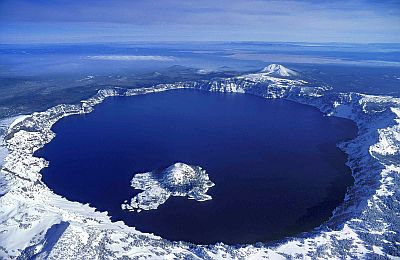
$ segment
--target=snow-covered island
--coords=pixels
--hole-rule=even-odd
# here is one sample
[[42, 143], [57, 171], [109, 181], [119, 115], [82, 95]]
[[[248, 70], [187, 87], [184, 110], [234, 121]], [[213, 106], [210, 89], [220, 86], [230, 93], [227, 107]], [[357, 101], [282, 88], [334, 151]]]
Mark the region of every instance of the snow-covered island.
[[[136, 89], [112, 88], [100, 90], [94, 97], [74, 105], [59, 105], [42, 112], [36, 112], [13, 124], [8, 130], [4, 138], [8, 153], [0, 175], [0, 259], [139, 259], [149, 258], [164, 259], [368, 259], [395, 259], [400, 257], [400, 99], [389, 96], [368, 95], [359, 93], [336, 93], [328, 86], [308, 84], [300, 75], [288, 77], [271, 73], [277, 65], [261, 71], [236, 77], [158, 85], [152, 87]], [[316, 107], [327, 116], [337, 116], [351, 119], [358, 125], [358, 134], [355, 139], [340, 143], [338, 147], [348, 155], [348, 164], [354, 178], [354, 185], [348, 189], [345, 199], [334, 211], [330, 219], [313, 230], [277, 242], [234, 246], [219, 243], [214, 245], [195, 245], [184, 242], [173, 242], [154, 235], [141, 232], [120, 222], [112, 222], [106, 212], [98, 212], [93, 207], [70, 201], [54, 193], [41, 180], [41, 170], [49, 164], [45, 159], [35, 157], [33, 153], [52, 140], [55, 135], [50, 128], [60, 119], [68, 115], [89, 113], [108, 96], [129, 96], [183, 88], [211, 91], [246, 93], [266, 98], [281, 98]], [[283, 73], [284, 67], [279, 65], [279, 71]]]
[[135, 175], [131, 181], [131, 185], [133, 188], [143, 190], [143, 191], [132, 198], [128, 205], [127, 200], [122, 206], [123, 209], [140, 212], [142, 210], [148, 210], [157, 209], [159, 205], [165, 203], [170, 196], [179, 196], [183, 197], [187, 196], [189, 199], [193, 199], [197, 201], [201, 201], [212, 200], [211, 196], [206, 194], [209, 188], [215, 185], [209, 178], [205, 170], [198, 166], [194, 166], [181, 163], [176, 163], [161, 171], [155, 171], [135, 174]]

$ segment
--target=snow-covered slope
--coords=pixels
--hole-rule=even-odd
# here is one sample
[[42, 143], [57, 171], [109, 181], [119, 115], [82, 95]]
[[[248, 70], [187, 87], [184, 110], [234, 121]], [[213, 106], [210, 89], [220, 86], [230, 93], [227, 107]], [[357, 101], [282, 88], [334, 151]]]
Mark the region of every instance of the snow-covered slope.
[[[60, 105], [39, 113], [35, 113], [16, 123], [8, 131], [5, 142], [9, 152], [1, 172], [5, 185], [1, 186], [0, 209], [0, 258], [6, 259], [19, 257], [28, 258], [70, 259], [151, 258], [234, 259], [241, 258], [254, 259], [267, 258], [274, 259], [297, 258], [303, 259], [384, 258], [400, 257], [400, 177], [400, 99], [387, 96], [374, 96], [355, 93], [334, 93], [327, 87], [312, 87], [304, 80], [273, 77], [269, 72], [261, 72], [238, 77], [206, 81], [163, 84], [148, 88], [127, 90], [119, 88], [100, 90], [96, 96], [77, 105]], [[184, 242], [172, 242], [150, 234], [145, 234], [120, 222], [112, 223], [106, 213], [97, 211], [89, 206], [67, 200], [53, 193], [41, 180], [40, 170], [48, 164], [44, 159], [34, 157], [32, 153], [55, 138], [50, 126], [63, 117], [74, 114], [88, 113], [108, 96], [128, 96], [180, 88], [192, 88], [214, 91], [248, 93], [267, 98], [283, 98], [317, 107], [328, 116], [338, 116], [350, 119], [357, 123], [359, 129], [358, 136], [352, 140], [337, 145], [349, 155], [348, 164], [351, 168], [356, 183], [348, 190], [345, 200], [334, 212], [330, 220], [314, 230], [273, 244], [244, 245], [240, 247], [219, 244], [206, 246], [189, 244]]]
[[287, 68], [282, 65], [276, 64], [270, 64], [262, 70], [261, 69], [261, 73], [265, 73], [271, 76], [284, 77], [291, 77], [298, 76], [298, 73], [292, 70]]

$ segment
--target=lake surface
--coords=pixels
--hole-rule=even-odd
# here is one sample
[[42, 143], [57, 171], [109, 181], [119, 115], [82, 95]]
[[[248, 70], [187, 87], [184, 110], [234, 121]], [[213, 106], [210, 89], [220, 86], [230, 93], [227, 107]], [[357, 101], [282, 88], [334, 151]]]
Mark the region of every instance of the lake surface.
[[[171, 240], [181, 240], [204, 244], [222, 242], [230, 244], [264, 242], [282, 238], [312, 229], [328, 219], [333, 209], [341, 203], [347, 188], [353, 181], [349, 168], [345, 166], [346, 156], [334, 144], [356, 136], [357, 127], [349, 120], [325, 116], [315, 108], [283, 100], [269, 100], [254, 96], [241, 94], [211, 93], [193, 90], [174, 90], [165, 92], [131, 97], [112, 97], [95, 107], [95, 111], [89, 114], [66, 117], [57, 122], [53, 128], [57, 135], [50, 143], [36, 153], [50, 161], [50, 166], [42, 171], [44, 181], [52, 190], [70, 200], [88, 203], [101, 211], [108, 211], [113, 220], [121, 220], [143, 232], [150, 232]], [[133, 174], [166, 167], [176, 162], [182, 162], [203, 167], [215, 185], [207, 193], [214, 198], [209, 201], [200, 202], [180, 197], [172, 197], [157, 209], [138, 213], [121, 210], [121, 203], [140, 192], [129, 185]]]

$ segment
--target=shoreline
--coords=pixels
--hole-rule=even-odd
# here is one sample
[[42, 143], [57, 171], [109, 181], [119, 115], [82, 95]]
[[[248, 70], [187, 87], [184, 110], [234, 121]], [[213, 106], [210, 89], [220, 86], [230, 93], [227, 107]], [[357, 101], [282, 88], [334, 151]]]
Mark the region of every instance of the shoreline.
[[[398, 154], [400, 149], [395, 138], [400, 131], [400, 99], [351, 93], [331, 94], [327, 89], [315, 87], [306, 87], [304, 81], [289, 80], [270, 77], [259, 77], [255, 80], [253, 75], [254, 85], [248, 82], [250, 76], [244, 77], [243, 83], [236, 83], [237, 79], [225, 79], [207, 82], [187, 82], [171, 84], [161, 84], [151, 88], [135, 89], [127, 89], [117, 88], [101, 90], [92, 98], [82, 101], [80, 105], [58, 105], [43, 112], [35, 113], [14, 124], [8, 131], [6, 143], [10, 152], [3, 167], [9, 172], [2, 171], [8, 183], [9, 190], [0, 198], [0, 202], [12, 209], [16, 202], [38, 204], [37, 200], [38, 193], [47, 197], [43, 206], [54, 213], [54, 218], [43, 231], [48, 230], [51, 225], [67, 221], [69, 225], [62, 235], [66, 237], [66, 232], [80, 229], [82, 234], [94, 228], [102, 237], [104, 232], [112, 230], [115, 237], [124, 236], [130, 237], [138, 243], [144, 245], [139, 249], [133, 246], [133, 251], [143, 251], [149, 254], [159, 250], [164, 250], [163, 255], [183, 254], [203, 258], [213, 258], [224, 254], [231, 258], [255, 256], [281, 256], [285, 254], [293, 256], [300, 254], [305, 256], [332, 241], [345, 241], [345, 237], [351, 237], [356, 245], [351, 245], [346, 252], [362, 258], [386, 248], [378, 244], [379, 250], [367, 244], [359, 235], [365, 231], [364, 223], [369, 221], [361, 214], [368, 208], [370, 200], [376, 201], [375, 193], [380, 191], [379, 196], [389, 197], [392, 189], [398, 187], [390, 175], [400, 173], [400, 164], [392, 159], [387, 164], [387, 157]], [[299, 103], [316, 107], [325, 115], [343, 117], [354, 121], [358, 127], [358, 133], [355, 139], [338, 144], [339, 148], [347, 154], [348, 158], [347, 164], [353, 172], [354, 184], [348, 191], [342, 204], [334, 210], [330, 219], [314, 230], [276, 242], [268, 243], [258, 243], [254, 245], [228, 246], [221, 243], [214, 245], [193, 245], [189, 243], [168, 241], [152, 235], [141, 232], [120, 222], [111, 222], [106, 212], [98, 212], [87, 205], [69, 201], [53, 193], [44, 185], [34, 185], [41, 182], [40, 170], [48, 165], [44, 159], [33, 157], [33, 152], [52, 140], [54, 134], [50, 127], [60, 119], [68, 115], [90, 113], [95, 105], [100, 103], [109, 96], [129, 96], [182, 88], [191, 88], [212, 91], [246, 93], [268, 98], [282, 98]], [[20, 213], [39, 215], [36, 208], [30, 205], [25, 209], [19, 209]], [[370, 114], [368, 104], [383, 105], [384, 110]], [[0, 219], [4, 220], [4, 214], [11, 212], [0, 208]], [[335, 248], [326, 246], [330, 254], [334, 255]], [[399, 223], [395, 222], [391, 229], [398, 230]], [[111, 244], [124, 244], [113, 239]], [[133, 237], [143, 237], [141, 243]], [[24, 243], [32, 246], [32, 239]], [[25, 179], [16, 179], [12, 173]], [[13, 236], [10, 229], [5, 235]], [[4, 233], [0, 235], [0, 240], [4, 241]], [[45, 243], [43, 237], [37, 245]], [[165, 248], [157, 246], [162, 242]], [[386, 240], [394, 245], [395, 241]], [[268, 86], [259, 86], [268, 82]], [[358, 248], [353, 253], [351, 248]], [[372, 186], [365, 185], [370, 181]], [[79, 255], [83, 252], [75, 251]], [[314, 247], [308, 244], [315, 243]], [[387, 228], [393, 223], [388, 223]], [[15, 254], [19, 251], [15, 248]]]

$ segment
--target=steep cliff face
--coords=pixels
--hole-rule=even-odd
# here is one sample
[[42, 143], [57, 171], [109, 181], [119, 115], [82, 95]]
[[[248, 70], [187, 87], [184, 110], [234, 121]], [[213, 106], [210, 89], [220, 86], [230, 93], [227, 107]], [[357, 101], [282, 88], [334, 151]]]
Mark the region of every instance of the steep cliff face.
[[[97, 95], [76, 105], [60, 105], [39, 113], [34, 113], [13, 125], [8, 131], [5, 141], [9, 152], [2, 169], [2, 179], [0, 203], [0, 258], [30, 257], [34, 256], [65, 259], [74, 258], [156, 257], [231, 258], [256, 257], [276, 258], [281, 257], [320, 258], [371, 258], [400, 255], [399, 240], [400, 220], [398, 214], [400, 210], [400, 99], [387, 96], [374, 96], [355, 93], [334, 93], [326, 86], [312, 86], [302, 79], [274, 77], [270, 71], [294, 77], [288, 70], [272, 64], [266, 71], [230, 78], [196, 82], [180, 82], [173, 84], [161, 84], [151, 88], [129, 89], [113, 88], [99, 91]], [[91, 207], [67, 200], [55, 194], [41, 182], [40, 170], [47, 166], [45, 159], [33, 157], [33, 153], [55, 137], [50, 127], [62, 117], [75, 114], [92, 112], [94, 106], [109, 96], [128, 96], [181, 88], [193, 88], [211, 91], [248, 93], [266, 98], [283, 98], [317, 107], [328, 116], [338, 116], [350, 119], [357, 123], [359, 129], [358, 136], [353, 140], [337, 145], [349, 155], [348, 164], [351, 168], [356, 183], [348, 190], [344, 203], [333, 212], [331, 219], [317, 229], [274, 244], [245, 245], [241, 247], [236, 247], [219, 244], [210, 246], [192, 245], [182, 242], [171, 242], [158, 237], [140, 232], [119, 222], [112, 223], [106, 213], [97, 212]]]

